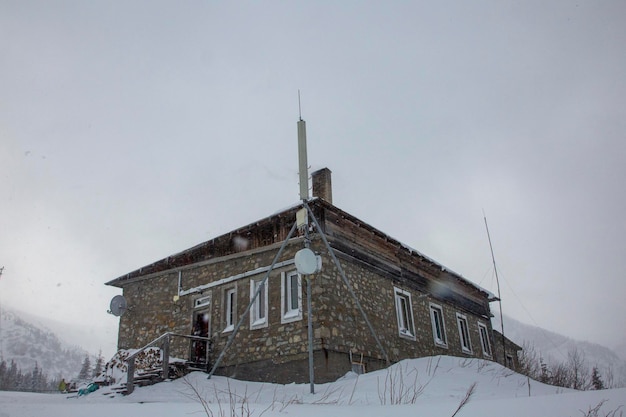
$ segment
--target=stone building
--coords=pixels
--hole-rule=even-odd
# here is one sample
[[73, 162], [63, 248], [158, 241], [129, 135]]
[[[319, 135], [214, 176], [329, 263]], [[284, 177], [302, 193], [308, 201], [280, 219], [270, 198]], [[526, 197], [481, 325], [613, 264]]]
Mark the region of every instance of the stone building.
[[[305, 277], [298, 275], [293, 257], [305, 244], [305, 230], [299, 230], [289, 240], [235, 336], [231, 347], [225, 352], [217, 373], [242, 379], [283, 383], [308, 381], [308, 345], [306, 297], [306, 278], [311, 280], [314, 374], [317, 383], [334, 380], [355, 367], [367, 372], [403, 359], [435, 355], [449, 355], [497, 360], [489, 303], [496, 299], [492, 294], [386, 234], [333, 205], [330, 170], [323, 169], [312, 174], [314, 197], [307, 202], [350, 284], [348, 288], [316, 227], [309, 226], [310, 247], [322, 260], [321, 272]], [[207, 335], [212, 342], [208, 345], [180, 338], [171, 345], [170, 355], [195, 361], [212, 363], [221, 352], [289, 233], [302, 203], [131, 272], [106, 284], [122, 289], [128, 304], [127, 312], [120, 318], [118, 349], [139, 348], [166, 332]]]

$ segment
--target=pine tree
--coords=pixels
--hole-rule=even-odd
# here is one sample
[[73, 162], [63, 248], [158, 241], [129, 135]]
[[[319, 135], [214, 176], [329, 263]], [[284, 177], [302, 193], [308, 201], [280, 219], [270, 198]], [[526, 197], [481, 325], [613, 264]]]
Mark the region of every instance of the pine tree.
[[29, 390], [33, 392], [35, 392], [39, 390], [39, 386], [40, 378], [41, 374], [38, 365], [37, 361], [31, 374], [29, 378]]
[[25, 377], [21, 370], [21, 369], [16, 366], [17, 373], [15, 379], [14, 387], [12, 387], [12, 390], [19, 390], [23, 391], [27, 389], [27, 382]]
[[17, 388], [18, 386], [18, 371], [17, 366], [14, 360], [12, 360], [9, 368], [6, 375], [6, 389], [9, 390], [13, 390]]
[[93, 375], [94, 378], [98, 377], [102, 372], [103, 371], [104, 359], [101, 350], [100, 350], [94, 366]]
[[32, 391], [37, 392], [43, 392], [48, 390], [48, 379], [47, 375], [42, 368], [39, 367], [37, 362], [32, 372], [31, 381], [31, 387]]
[[543, 361], [543, 358], [540, 358], [540, 382], [547, 383], [551, 382], [550, 381], [550, 376], [547, 364]]
[[91, 374], [91, 362], [89, 356], [90, 355], [86, 355], [79, 373], [78, 378], [82, 380], [85, 380], [89, 378]]
[[6, 376], [8, 371], [6, 361], [2, 360], [0, 363], [0, 390], [6, 390]]
[[595, 366], [594, 365], [592, 372], [592, 383], [593, 389], [597, 390], [601, 390], [605, 388], [604, 386], [604, 382], [603, 382], [597, 367]]

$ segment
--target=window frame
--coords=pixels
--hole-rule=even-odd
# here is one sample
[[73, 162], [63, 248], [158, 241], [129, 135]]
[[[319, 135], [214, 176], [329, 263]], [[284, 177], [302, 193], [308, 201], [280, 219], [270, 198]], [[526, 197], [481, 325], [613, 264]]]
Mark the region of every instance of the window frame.
[[256, 280], [251, 278], [250, 283], [250, 300], [251, 302], [259, 285], [262, 283], [264, 287], [255, 301], [252, 305], [250, 311], [250, 330], [263, 328], [268, 326], [268, 315], [269, 311], [268, 304], [268, 295], [269, 279], [263, 282], [263, 279]]
[[511, 369], [514, 369], [515, 367], [514, 359], [513, 355], [507, 353], [505, 361], [506, 361], [506, 365], [505, 366]]
[[[429, 303], [429, 311], [431, 319], [431, 325], [433, 333], [433, 337], [435, 345], [444, 348], [448, 348], [448, 343], [444, 317], [443, 312], [442, 306], [434, 303]], [[437, 328], [439, 328], [441, 332], [441, 338], [437, 333]], [[436, 326], [438, 322], [439, 326]]]
[[193, 310], [197, 309], [204, 308], [211, 305], [212, 299], [212, 294], [210, 293], [207, 295], [195, 298], [193, 302]]
[[[302, 277], [296, 270], [282, 273], [281, 276], [281, 323], [287, 323], [302, 320], [303, 316], [302, 299]], [[293, 302], [293, 277], [297, 277], [296, 282], [297, 290], [297, 307], [294, 309]]]
[[[416, 340], [415, 323], [412, 306], [412, 298], [409, 292], [396, 287], [394, 287], [394, 302], [396, 313], [398, 332], [400, 337], [412, 340]], [[404, 323], [408, 319], [411, 323]]]
[[224, 288], [224, 326], [223, 333], [233, 331], [236, 322], [237, 300], [237, 290], [236, 286]]
[[490, 358], [492, 357], [492, 350], [490, 342], [488, 329], [486, 325], [482, 322], [478, 322], [479, 333], [480, 341], [484, 356]]
[[459, 332], [459, 337], [462, 353], [472, 354], [473, 352], [471, 338], [470, 339], [469, 324], [466, 315], [456, 312], [457, 324]]

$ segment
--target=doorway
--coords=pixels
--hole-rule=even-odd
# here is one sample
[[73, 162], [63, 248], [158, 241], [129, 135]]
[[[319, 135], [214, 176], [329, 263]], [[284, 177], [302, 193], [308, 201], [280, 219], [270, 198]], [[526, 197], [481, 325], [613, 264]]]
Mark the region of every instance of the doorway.
[[[210, 333], [210, 314], [211, 300], [210, 296], [195, 300], [194, 305], [194, 310], [192, 320], [192, 328], [191, 335], [208, 338]], [[210, 352], [211, 348], [210, 343], [206, 340], [197, 340], [191, 339], [190, 348], [190, 362], [198, 364], [208, 365]]]

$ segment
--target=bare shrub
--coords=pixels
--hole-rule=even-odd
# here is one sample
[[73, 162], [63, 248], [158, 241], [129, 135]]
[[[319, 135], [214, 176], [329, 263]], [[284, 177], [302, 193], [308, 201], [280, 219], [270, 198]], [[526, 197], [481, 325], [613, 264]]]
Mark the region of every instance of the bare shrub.
[[274, 389], [273, 395], [272, 402], [268, 408], [264, 412], [268, 410], [273, 411], [278, 408], [280, 412], [283, 412], [289, 405], [294, 404], [302, 404], [302, 400], [296, 395], [287, 400], [285, 396], [281, 399], [278, 399], [277, 396], [278, 388], [277, 384]]
[[427, 370], [428, 375], [432, 377], [431, 378], [435, 375], [439, 367], [440, 359], [441, 361], [441, 356], [438, 356], [437, 359], [434, 369], [432, 367], [432, 357], [431, 357], [428, 359]]
[[200, 403], [207, 417], [212, 417], [214, 416], [213, 412], [209, 406], [209, 402], [206, 398], [205, 393], [200, 391], [196, 386], [189, 381], [187, 377], [183, 377], [182, 381], [192, 393], [184, 393], [187, 397]]
[[530, 342], [524, 341], [521, 352], [519, 352], [518, 357], [519, 366], [518, 371], [519, 373], [530, 377], [534, 379], [540, 379], [541, 375], [541, 366], [542, 360], [539, 356], [534, 345]]
[[459, 404], [457, 408], [451, 417], [455, 417], [458, 412], [466, 405], [468, 404], [474, 392], [477, 385], [477, 382], [473, 382], [470, 386], [466, 392], [466, 393], [464, 397]]
[[[255, 410], [250, 408], [250, 402], [246, 387], [243, 394], [239, 394], [231, 388], [229, 380], [226, 390], [219, 391], [214, 383], [213, 387], [215, 399], [216, 413], [210, 406], [211, 402], [207, 397], [207, 393], [189, 381], [188, 377], [183, 377], [182, 382], [189, 388], [189, 393], [184, 393], [188, 398], [192, 399], [201, 404], [203, 410], [207, 417], [255, 417]], [[273, 402], [259, 414], [259, 417], [271, 408], [273, 410], [276, 404]], [[282, 404], [281, 412], [290, 404]], [[226, 399], [224, 401], [228, 404], [223, 404], [221, 396], [225, 395]]]
[[624, 406], [621, 405], [615, 409], [607, 412], [603, 414], [600, 414], [600, 410], [607, 401], [606, 399], [601, 401], [593, 408], [590, 406], [587, 412], [582, 410], [578, 410], [583, 414], [583, 417], [623, 417], [623, 411], [619, 410]]
[[575, 347], [568, 352], [568, 365], [571, 375], [571, 388], [579, 390], [585, 390], [589, 389], [590, 383], [589, 366], [586, 361], [584, 352]]
[[311, 403], [314, 404], [322, 404], [326, 405], [331, 404], [338, 404], [340, 399], [343, 395], [343, 389], [338, 387], [331, 390], [331, 385], [328, 385], [321, 397]]
[[[435, 375], [431, 377], [428, 382], [422, 385], [418, 380], [419, 372], [414, 368], [408, 372], [408, 376], [412, 378], [405, 382], [405, 370], [400, 365], [392, 368], [388, 368], [386, 374], [382, 388], [377, 377], [378, 394], [381, 405], [394, 404], [392, 405], [403, 404], [414, 404], [423, 391]], [[414, 373], [414, 377], [410, 376]]]
[[356, 388], [359, 378], [359, 375], [357, 375], [350, 397], [348, 403], [350, 405], [352, 405], [352, 402], [353, 398]]

